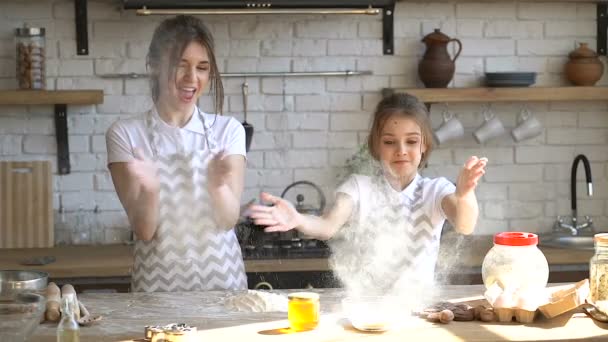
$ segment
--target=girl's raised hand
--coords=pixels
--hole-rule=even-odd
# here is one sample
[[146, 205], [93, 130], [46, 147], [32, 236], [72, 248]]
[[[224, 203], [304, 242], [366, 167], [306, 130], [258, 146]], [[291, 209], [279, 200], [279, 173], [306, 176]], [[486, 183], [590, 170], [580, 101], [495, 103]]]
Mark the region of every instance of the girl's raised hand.
[[272, 206], [253, 204], [248, 207], [249, 215], [253, 220], [256, 225], [267, 226], [264, 230], [266, 232], [279, 232], [291, 230], [299, 225], [301, 216], [293, 206], [291, 203], [279, 197], [274, 196], [268, 193], [262, 192], [260, 196], [262, 202], [266, 202], [272, 204]]
[[145, 157], [144, 152], [139, 148], [135, 148], [134, 153], [135, 159], [134, 159], [126, 164], [126, 168], [135, 186], [138, 186], [138, 190], [147, 193], [157, 192], [160, 188], [160, 181], [157, 172], [158, 172], [157, 167], [154, 162]]
[[488, 159], [484, 157], [483, 158], [479, 158], [475, 156], [471, 156], [465, 163], [461, 170], [457, 180], [456, 189], [456, 196], [464, 196], [468, 194], [476, 188], [478, 181], [485, 173], [485, 167], [487, 163]]
[[208, 182], [210, 187], [213, 188], [219, 187], [226, 183], [227, 183], [227, 179], [230, 172], [230, 166], [228, 162], [224, 158], [226, 155], [225, 151], [221, 151], [213, 156], [209, 163], [208, 168]]

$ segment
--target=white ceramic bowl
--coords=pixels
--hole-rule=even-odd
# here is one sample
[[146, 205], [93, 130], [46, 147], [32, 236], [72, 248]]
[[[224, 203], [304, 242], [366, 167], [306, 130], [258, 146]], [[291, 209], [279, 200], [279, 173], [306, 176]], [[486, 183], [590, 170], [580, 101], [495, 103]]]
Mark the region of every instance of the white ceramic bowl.
[[363, 297], [355, 297], [345, 298], [342, 302], [343, 310], [346, 316], [350, 321], [354, 328], [363, 331], [375, 331], [379, 332], [391, 329], [401, 319], [405, 319], [404, 310], [397, 298], [385, 296], [365, 296]]

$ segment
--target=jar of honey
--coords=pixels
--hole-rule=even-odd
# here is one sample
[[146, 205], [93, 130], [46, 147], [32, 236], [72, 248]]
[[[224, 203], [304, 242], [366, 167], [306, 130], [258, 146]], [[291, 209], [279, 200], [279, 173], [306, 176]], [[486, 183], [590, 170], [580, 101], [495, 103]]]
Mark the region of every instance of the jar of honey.
[[320, 310], [320, 305], [319, 296], [317, 293], [307, 292], [296, 292], [288, 295], [289, 302], [288, 305], [288, 319], [292, 330], [299, 331], [311, 330], [317, 327], [319, 322]]

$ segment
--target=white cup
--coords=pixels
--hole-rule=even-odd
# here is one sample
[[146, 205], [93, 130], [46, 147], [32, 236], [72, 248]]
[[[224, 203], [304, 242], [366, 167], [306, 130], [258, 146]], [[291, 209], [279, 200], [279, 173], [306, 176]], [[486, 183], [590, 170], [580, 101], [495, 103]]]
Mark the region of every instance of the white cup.
[[451, 140], [458, 138], [464, 135], [464, 128], [462, 124], [453, 114], [446, 110], [442, 114], [443, 118], [443, 122], [438, 129], [434, 131], [434, 136], [439, 145]]
[[537, 118], [533, 116], [527, 108], [523, 108], [520, 113], [518, 120], [518, 126], [514, 128], [511, 132], [513, 139], [517, 142], [535, 137], [541, 134], [543, 129], [542, 125]]
[[505, 133], [505, 129], [501, 121], [496, 117], [492, 111], [488, 108], [483, 110], [484, 123], [473, 132], [473, 136], [478, 143], [482, 144], [492, 139], [500, 136]]

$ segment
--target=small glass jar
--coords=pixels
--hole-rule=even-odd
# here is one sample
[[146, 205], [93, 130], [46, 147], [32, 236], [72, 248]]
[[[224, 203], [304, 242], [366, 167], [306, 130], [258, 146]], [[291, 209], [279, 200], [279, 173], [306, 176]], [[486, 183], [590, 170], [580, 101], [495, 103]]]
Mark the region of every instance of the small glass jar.
[[590, 299], [599, 310], [607, 314], [608, 314], [608, 233], [594, 234], [594, 239], [595, 253], [590, 262]]
[[15, 29], [16, 55], [16, 73], [19, 89], [46, 89], [45, 59], [45, 28], [25, 27]]
[[299, 331], [311, 330], [317, 327], [319, 322], [320, 310], [320, 305], [319, 296], [317, 293], [307, 292], [296, 292], [288, 295], [289, 302], [288, 305], [288, 319], [292, 330]]
[[531, 291], [540, 290], [546, 287], [549, 274], [548, 263], [544, 255], [537, 246], [539, 237], [535, 234], [523, 232], [503, 232], [494, 235], [494, 245], [486, 255], [483, 261], [482, 268], [482, 276], [485, 287], [489, 288], [496, 283], [504, 290], [515, 291]]

